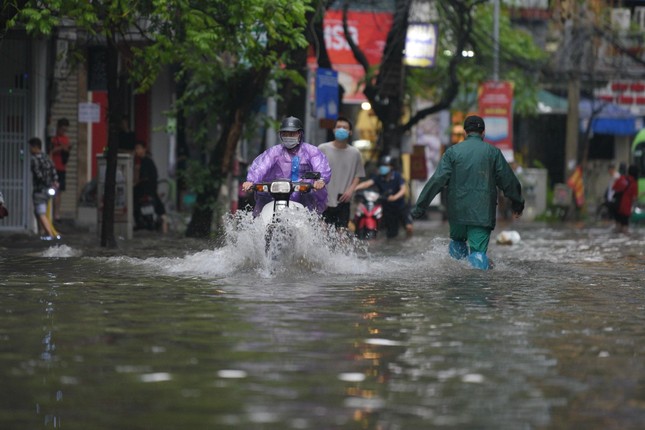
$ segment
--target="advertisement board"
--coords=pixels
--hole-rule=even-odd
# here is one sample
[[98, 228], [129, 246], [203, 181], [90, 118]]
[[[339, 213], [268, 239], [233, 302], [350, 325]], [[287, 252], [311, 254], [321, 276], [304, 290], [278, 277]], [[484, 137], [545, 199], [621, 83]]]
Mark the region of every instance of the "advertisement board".
[[489, 81], [484, 83], [480, 86], [479, 97], [479, 114], [484, 120], [486, 126], [485, 135], [485, 140], [499, 148], [510, 163], [514, 158], [513, 151], [512, 118], [513, 88], [512, 83], [507, 81]]
[[338, 72], [324, 68], [318, 68], [316, 75], [316, 118], [323, 119], [337, 119], [339, 107], [338, 94]]
[[[347, 17], [348, 31], [355, 43], [359, 46], [366, 57], [370, 65], [379, 64], [385, 47], [387, 35], [392, 24], [392, 14], [381, 12], [363, 12], [349, 11]], [[330, 10], [325, 13], [323, 24], [324, 28], [325, 44], [332, 64], [358, 64], [345, 37], [343, 26], [343, 11]]]
[[[355, 59], [344, 33], [342, 11], [336, 10], [330, 10], [325, 13], [323, 22], [325, 43], [332, 67], [338, 74], [337, 82], [344, 90], [343, 103], [359, 104], [367, 100], [363, 93], [364, 69]], [[392, 14], [388, 12], [368, 12], [348, 11], [348, 32], [364, 54], [370, 65], [376, 65], [380, 63], [385, 45], [387, 36], [392, 24]], [[317, 67], [316, 53], [312, 48], [308, 59], [309, 65], [313, 70]]]

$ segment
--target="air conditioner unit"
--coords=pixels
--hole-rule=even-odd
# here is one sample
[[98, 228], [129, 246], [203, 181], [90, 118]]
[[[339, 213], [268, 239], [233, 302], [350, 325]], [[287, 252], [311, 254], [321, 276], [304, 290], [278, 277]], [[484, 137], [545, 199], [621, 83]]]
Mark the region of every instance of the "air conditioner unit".
[[641, 30], [645, 30], [645, 7], [643, 6], [636, 6], [634, 10], [634, 22], [638, 25]]
[[631, 11], [627, 8], [613, 8], [611, 12], [611, 26], [614, 30], [625, 31], [629, 29], [630, 22], [631, 16]]

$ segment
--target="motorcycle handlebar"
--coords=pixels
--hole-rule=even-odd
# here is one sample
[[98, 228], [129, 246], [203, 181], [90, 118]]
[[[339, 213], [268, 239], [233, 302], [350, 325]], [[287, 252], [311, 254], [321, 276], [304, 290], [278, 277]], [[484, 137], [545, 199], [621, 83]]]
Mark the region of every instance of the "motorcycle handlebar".
[[[303, 193], [310, 192], [313, 188], [313, 184], [306, 182], [299, 182], [284, 181], [290, 183], [291, 192], [299, 192]], [[257, 192], [270, 192], [270, 190], [272, 183], [277, 181], [271, 181], [269, 182], [260, 182], [252, 184], [252, 189]]]

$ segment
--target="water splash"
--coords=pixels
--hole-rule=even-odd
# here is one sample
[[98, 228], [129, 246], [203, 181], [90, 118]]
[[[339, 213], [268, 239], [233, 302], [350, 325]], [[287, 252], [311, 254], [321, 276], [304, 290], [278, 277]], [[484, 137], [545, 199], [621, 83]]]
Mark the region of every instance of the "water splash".
[[267, 226], [263, 225], [260, 219], [254, 219], [251, 213], [241, 211], [227, 217], [224, 222], [224, 245], [218, 248], [199, 252], [179, 258], [147, 258], [144, 263], [163, 270], [168, 273], [194, 275], [213, 277], [252, 272], [259, 276], [271, 278], [284, 275], [309, 275], [313, 273], [340, 274], [362, 274], [374, 271], [367, 252], [367, 244], [355, 238], [347, 232], [340, 232], [326, 224], [319, 216], [308, 211], [294, 211], [284, 218], [272, 232], [267, 246]]
[[79, 250], [74, 249], [66, 245], [60, 245], [58, 246], [54, 246], [50, 247], [42, 252], [42, 257], [49, 258], [66, 258], [77, 257], [83, 253]]

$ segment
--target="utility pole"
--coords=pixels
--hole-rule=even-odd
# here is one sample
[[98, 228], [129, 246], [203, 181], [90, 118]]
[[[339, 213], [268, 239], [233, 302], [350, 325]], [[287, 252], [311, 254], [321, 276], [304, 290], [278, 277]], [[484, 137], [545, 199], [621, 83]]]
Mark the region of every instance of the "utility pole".
[[578, 156], [579, 122], [580, 80], [580, 63], [582, 59], [583, 50], [579, 36], [580, 30], [579, 14], [577, 2], [572, 1], [561, 4], [563, 9], [567, 8], [569, 10], [562, 10], [563, 15], [568, 15], [569, 19], [567, 25], [570, 26], [568, 34], [567, 48], [566, 52], [570, 53], [568, 64], [566, 71], [568, 80], [567, 85], [567, 92], [568, 106], [566, 128], [565, 155], [564, 166], [565, 177], [568, 177], [577, 164]]

